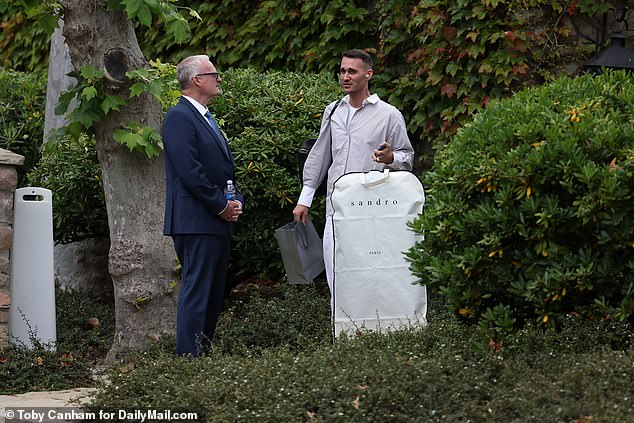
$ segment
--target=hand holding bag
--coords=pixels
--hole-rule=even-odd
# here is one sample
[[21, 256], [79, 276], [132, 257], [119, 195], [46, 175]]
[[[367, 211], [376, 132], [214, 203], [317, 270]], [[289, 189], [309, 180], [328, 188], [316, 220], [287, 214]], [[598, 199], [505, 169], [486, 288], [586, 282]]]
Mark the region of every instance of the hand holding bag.
[[275, 230], [275, 238], [277, 239], [283, 262], [288, 279], [290, 284], [302, 284], [311, 283], [313, 279], [324, 271], [323, 248], [323, 244], [310, 218], [307, 218], [305, 226], [302, 222], [291, 222]]

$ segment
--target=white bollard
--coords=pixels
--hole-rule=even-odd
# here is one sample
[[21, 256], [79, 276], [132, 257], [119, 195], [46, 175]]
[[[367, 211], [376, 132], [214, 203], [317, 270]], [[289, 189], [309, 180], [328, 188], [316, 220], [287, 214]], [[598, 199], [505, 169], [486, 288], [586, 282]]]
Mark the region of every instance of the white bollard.
[[33, 348], [32, 337], [53, 348], [56, 341], [56, 325], [54, 271], [54, 250], [52, 212], [52, 194], [50, 190], [37, 187], [28, 187], [15, 190], [13, 238], [10, 261], [11, 281], [11, 302], [8, 321], [11, 342], [25, 345], [29, 348]]

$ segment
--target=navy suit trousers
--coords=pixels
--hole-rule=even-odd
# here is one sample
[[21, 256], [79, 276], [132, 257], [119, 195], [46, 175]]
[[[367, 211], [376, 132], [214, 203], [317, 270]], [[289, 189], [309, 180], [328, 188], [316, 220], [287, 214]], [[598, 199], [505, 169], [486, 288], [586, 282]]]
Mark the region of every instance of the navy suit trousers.
[[176, 252], [182, 268], [182, 285], [180, 290], [178, 302], [176, 339], [178, 355], [186, 355], [199, 356], [201, 352], [206, 352], [211, 345], [219, 315], [222, 308], [228, 266], [230, 254], [230, 239], [229, 234], [224, 236], [199, 234], [191, 235], [172, 235]]

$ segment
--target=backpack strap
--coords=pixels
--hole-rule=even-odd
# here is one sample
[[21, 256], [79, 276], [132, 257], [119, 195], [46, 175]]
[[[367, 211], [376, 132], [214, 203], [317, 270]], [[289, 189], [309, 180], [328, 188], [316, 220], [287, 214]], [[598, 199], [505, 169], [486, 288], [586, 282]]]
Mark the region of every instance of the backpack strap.
[[333, 114], [337, 108], [341, 101], [341, 99], [339, 99], [335, 104], [329, 115], [329, 120], [331, 119]]

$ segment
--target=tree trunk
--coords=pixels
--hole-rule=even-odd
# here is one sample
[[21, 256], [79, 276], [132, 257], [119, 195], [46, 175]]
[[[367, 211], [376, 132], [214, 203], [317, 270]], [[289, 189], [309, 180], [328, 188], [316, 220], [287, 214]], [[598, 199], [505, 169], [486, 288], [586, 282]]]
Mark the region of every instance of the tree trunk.
[[[159, 129], [162, 116], [161, 106], [152, 96], [144, 95], [130, 100], [117, 112], [112, 112], [95, 127], [98, 158], [102, 168], [111, 244], [109, 255], [109, 270], [114, 284], [116, 328], [113, 344], [107, 358], [112, 361], [122, 350], [142, 348], [165, 333], [174, 333], [175, 325], [177, 289], [170, 287], [175, 279], [176, 256], [170, 238], [162, 236], [165, 179], [163, 157], [148, 159], [144, 154], [130, 151], [112, 139], [113, 131], [133, 120]], [[125, 77], [126, 71], [147, 66], [147, 62], [139, 47], [133, 26], [124, 13], [105, 11], [105, 0], [63, 0], [64, 34], [75, 70], [88, 64], [104, 71], [109, 81], [109, 94], [117, 94], [126, 99], [130, 84]]]

